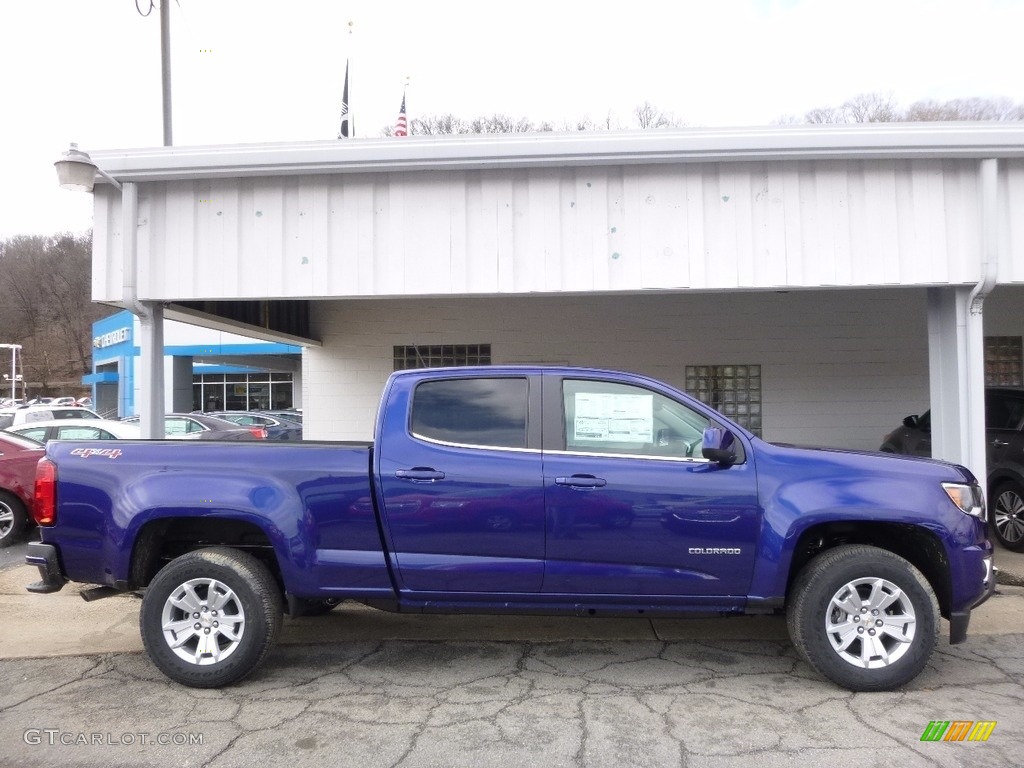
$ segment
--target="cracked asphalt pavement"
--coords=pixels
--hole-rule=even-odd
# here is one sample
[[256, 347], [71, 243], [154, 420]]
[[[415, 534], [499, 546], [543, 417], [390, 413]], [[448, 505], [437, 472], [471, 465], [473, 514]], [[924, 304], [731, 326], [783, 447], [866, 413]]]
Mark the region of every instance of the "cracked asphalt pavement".
[[[759, 766], [1018, 766], [1024, 744], [1024, 588], [1007, 585], [975, 613], [967, 643], [951, 647], [943, 636], [927, 670], [904, 689], [889, 693], [849, 693], [820, 678], [796, 656], [779, 619], [728, 619], [673, 621], [499, 617], [402, 617], [347, 605], [323, 617], [286, 620], [284, 636], [262, 667], [236, 686], [217, 690], [188, 689], [168, 681], [147, 661], [133, 626], [139, 602], [122, 596], [87, 604], [74, 596], [16, 594], [17, 582], [33, 580], [32, 570], [8, 565], [0, 575], [0, 766], [278, 766], [439, 767], [468, 766]], [[921, 742], [924, 729], [934, 720], [997, 722], [985, 742]], [[64, 632], [80, 635], [80, 648], [64, 643], [56, 656], [48, 654], [49, 638]], [[117, 650], [86, 653], [113, 637]]]

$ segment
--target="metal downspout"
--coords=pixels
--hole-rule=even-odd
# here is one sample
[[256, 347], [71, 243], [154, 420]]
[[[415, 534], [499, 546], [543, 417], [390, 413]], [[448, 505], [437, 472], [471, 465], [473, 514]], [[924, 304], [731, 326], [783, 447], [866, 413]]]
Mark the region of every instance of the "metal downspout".
[[985, 487], [987, 475], [987, 453], [985, 419], [984, 330], [983, 314], [984, 302], [998, 282], [998, 159], [983, 159], [980, 164], [980, 180], [981, 278], [969, 294], [967, 301], [967, 327], [966, 415], [966, 434], [968, 465]]
[[981, 218], [981, 278], [969, 295], [968, 302], [971, 315], [982, 315], [984, 300], [996, 285], [998, 270], [998, 246], [997, 215], [998, 181], [998, 159], [982, 159], [980, 166]]

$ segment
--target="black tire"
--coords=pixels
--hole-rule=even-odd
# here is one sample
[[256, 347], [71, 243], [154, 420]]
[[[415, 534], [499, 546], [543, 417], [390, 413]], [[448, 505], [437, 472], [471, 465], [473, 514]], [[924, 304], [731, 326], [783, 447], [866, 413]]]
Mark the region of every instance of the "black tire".
[[6, 547], [21, 540], [28, 523], [28, 518], [26, 508], [19, 498], [6, 491], [0, 491], [0, 547]]
[[1004, 548], [1017, 552], [1024, 552], [1024, 489], [1018, 482], [1006, 481], [996, 485], [989, 497], [989, 523], [992, 534]]
[[[145, 592], [140, 613], [140, 628], [144, 645], [153, 663], [169, 678], [186, 686], [201, 688], [219, 687], [236, 682], [252, 672], [263, 660], [273, 645], [282, 623], [282, 599], [279, 587], [267, 567], [247, 553], [228, 548], [211, 548], [192, 552], [179, 557], [160, 570]], [[195, 603], [196, 612], [190, 617], [181, 604]], [[172, 622], [180, 625], [177, 631], [170, 629]], [[222, 654], [223, 659], [210, 658]]]
[[906, 560], [886, 550], [864, 545], [844, 545], [824, 552], [806, 565], [792, 585], [788, 601], [787, 618], [790, 637], [798, 652], [816, 671], [837, 684], [852, 691], [878, 691], [894, 689], [912, 680], [924, 669], [935, 647], [939, 624], [939, 607], [933, 590], [921, 572]]

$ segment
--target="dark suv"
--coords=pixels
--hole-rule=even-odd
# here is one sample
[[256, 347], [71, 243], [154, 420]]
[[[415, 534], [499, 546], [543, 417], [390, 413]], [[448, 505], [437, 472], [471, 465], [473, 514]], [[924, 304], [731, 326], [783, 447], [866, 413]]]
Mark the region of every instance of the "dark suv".
[[[1024, 551], [1024, 389], [988, 388], [985, 397], [989, 516], [989, 522], [996, 539], [1006, 548], [1015, 551]], [[885, 436], [880, 451], [931, 457], [931, 436], [930, 411], [918, 416], [909, 416], [904, 419], [903, 426]]]

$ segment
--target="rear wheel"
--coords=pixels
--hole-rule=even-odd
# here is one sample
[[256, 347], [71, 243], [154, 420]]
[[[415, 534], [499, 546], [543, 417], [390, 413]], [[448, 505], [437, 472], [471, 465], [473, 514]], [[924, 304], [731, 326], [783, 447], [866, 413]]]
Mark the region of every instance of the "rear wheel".
[[227, 548], [212, 548], [192, 552], [175, 559], [158, 573], [146, 590], [140, 614], [140, 626], [143, 642], [152, 661], [168, 677], [187, 686], [208, 688], [226, 685], [242, 679], [260, 664], [274, 643], [282, 622], [282, 602], [279, 587], [267, 567], [247, 553]]
[[989, 522], [994, 536], [1005, 548], [1019, 552], [1024, 551], [1024, 489], [1017, 483], [1011, 481], [1002, 483], [994, 488], [990, 499]]
[[854, 691], [890, 690], [909, 682], [924, 669], [936, 645], [939, 609], [933, 590], [923, 575], [908, 561], [886, 550], [864, 545], [845, 545], [825, 552], [814, 559], [802, 570], [791, 590], [787, 615], [791, 639], [803, 658], [821, 674], [841, 686]]
[[0, 491], [0, 547], [7, 547], [20, 539], [28, 523], [27, 513], [24, 504], [14, 495], [5, 491]]

